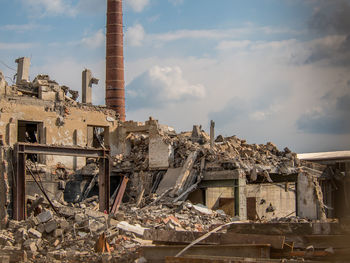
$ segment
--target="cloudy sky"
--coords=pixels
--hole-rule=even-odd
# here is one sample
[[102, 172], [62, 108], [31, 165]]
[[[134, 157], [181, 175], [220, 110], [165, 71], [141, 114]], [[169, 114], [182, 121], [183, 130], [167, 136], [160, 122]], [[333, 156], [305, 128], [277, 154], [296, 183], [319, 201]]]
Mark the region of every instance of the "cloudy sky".
[[[127, 119], [143, 121], [152, 116], [164, 124], [172, 125], [178, 131], [191, 130], [193, 124], [201, 124], [206, 131], [212, 118], [216, 123], [216, 133], [227, 136], [234, 135], [244, 138], [250, 143], [265, 143], [273, 140], [280, 148], [287, 146], [297, 152], [350, 150], [350, 0], [139, 0], [124, 0], [124, 13], [127, 108]], [[99, 86], [94, 88], [94, 104], [104, 104], [105, 54], [105, 26], [106, 0], [0, 0], [1, 7], [0, 26], [0, 67], [10, 84], [16, 67], [14, 60], [21, 56], [31, 57], [31, 80], [39, 73], [48, 74], [60, 83], [77, 90], [81, 90], [81, 71], [85, 68], [90, 68], [96, 77], [101, 79]]]

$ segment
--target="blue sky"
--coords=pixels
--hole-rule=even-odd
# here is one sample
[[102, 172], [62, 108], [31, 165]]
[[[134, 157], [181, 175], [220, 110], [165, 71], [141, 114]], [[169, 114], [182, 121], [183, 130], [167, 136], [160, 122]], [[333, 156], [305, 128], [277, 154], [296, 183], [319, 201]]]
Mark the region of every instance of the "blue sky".
[[[127, 99], [127, 119], [143, 121], [150, 116], [159, 119], [161, 123], [171, 125], [178, 131], [191, 130], [193, 124], [201, 124], [206, 131], [211, 118], [216, 121], [216, 132], [227, 136], [234, 135], [247, 139], [249, 143], [265, 143], [272, 140], [281, 148], [287, 146], [297, 152], [345, 150], [350, 148], [350, 36], [350, 0], [217, 0], [124, 0], [125, 68]], [[95, 104], [104, 104], [105, 54], [105, 28], [106, 0], [0, 0], [1, 7], [0, 26], [0, 67], [10, 84], [16, 67], [14, 60], [22, 55], [31, 57], [31, 80], [38, 74], [48, 74], [59, 83], [81, 91], [81, 70], [89, 67], [101, 82], [93, 91]]]

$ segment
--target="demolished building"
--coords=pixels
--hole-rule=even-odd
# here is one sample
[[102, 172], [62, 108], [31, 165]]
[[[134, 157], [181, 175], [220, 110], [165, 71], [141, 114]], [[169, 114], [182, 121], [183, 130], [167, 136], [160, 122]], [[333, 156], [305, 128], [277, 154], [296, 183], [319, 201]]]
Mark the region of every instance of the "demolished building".
[[[233, 234], [245, 245], [268, 237], [269, 241], [281, 238], [267, 235], [266, 231], [254, 229], [275, 222], [274, 227], [280, 228], [285, 223], [298, 229], [312, 222], [310, 233], [323, 234], [342, 233], [336, 223], [327, 218], [333, 216], [328, 211], [330, 207], [322, 178], [330, 178], [330, 171], [323, 165], [300, 160], [288, 147], [281, 151], [271, 142], [265, 145], [251, 144], [235, 136], [225, 137], [206, 133], [200, 126], [194, 125], [193, 131], [177, 133], [171, 127], [160, 124], [152, 118], [145, 122], [121, 121], [115, 111], [92, 104], [87, 91], [83, 103], [77, 101], [77, 93], [43, 75], [39, 75], [31, 82], [24, 80], [10, 87], [1, 77], [0, 95], [1, 104], [1, 185], [0, 212], [2, 227], [25, 233], [21, 237], [1, 235], [4, 251], [11, 251], [12, 258], [24, 257], [19, 251], [25, 251], [30, 260], [65, 260], [71, 252], [76, 260], [98, 259], [91, 237], [97, 239], [103, 232], [109, 246], [114, 247], [118, 263], [123, 257], [127, 262], [136, 257], [140, 247], [142, 255], [151, 262], [158, 262], [152, 250], [162, 249], [166, 255], [173, 256], [173, 248], [154, 248], [149, 242], [184, 244], [222, 224], [229, 224], [230, 234], [217, 233], [200, 245], [228, 244], [237, 246], [237, 241], [219, 241]], [[73, 241], [80, 239], [90, 251], [76, 247], [71, 251], [68, 243], [64, 243], [64, 238]], [[91, 88], [92, 74], [85, 70], [83, 74], [83, 88]], [[254, 252], [255, 247], [248, 251], [257, 257], [271, 257], [270, 249], [260, 247], [263, 254]], [[235, 256], [248, 256], [233, 249]], [[283, 251], [289, 242], [283, 239]], [[72, 218], [74, 230], [68, 227]], [[184, 238], [185, 233], [192, 233], [190, 237]], [[88, 74], [90, 81], [84, 81]], [[279, 229], [281, 235], [288, 235]], [[12, 219], [27, 220], [18, 222]], [[316, 230], [320, 227], [329, 230]]]
[[[78, 101], [79, 93], [50, 79], [48, 75], [38, 75], [33, 81], [29, 80], [30, 58], [19, 58], [16, 83], [9, 85], [0, 71], [0, 261], [5, 262], [197, 262], [279, 262], [327, 260], [349, 258], [349, 250], [347, 214], [340, 211], [348, 209], [349, 198], [346, 190], [349, 176], [349, 162], [326, 163], [310, 158], [299, 157], [287, 147], [281, 151], [273, 143], [261, 144], [250, 144], [236, 136], [214, 136], [215, 124], [212, 120], [209, 135], [198, 125], [194, 125], [192, 131], [180, 133], [150, 117], [146, 122], [125, 121], [125, 105], [122, 10], [121, 0], [108, 0], [106, 63], [106, 106], [92, 105], [92, 87], [99, 82], [87, 68], [82, 73], [82, 101]], [[344, 206], [337, 205], [340, 199], [344, 199]], [[339, 188], [343, 194], [335, 196]]]

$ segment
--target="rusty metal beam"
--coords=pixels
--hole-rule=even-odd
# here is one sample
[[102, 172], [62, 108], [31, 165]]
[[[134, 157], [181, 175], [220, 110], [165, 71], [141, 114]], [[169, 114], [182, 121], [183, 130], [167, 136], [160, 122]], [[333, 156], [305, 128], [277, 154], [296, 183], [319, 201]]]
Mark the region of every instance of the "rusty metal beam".
[[109, 208], [110, 188], [110, 163], [108, 158], [101, 158], [99, 161], [99, 210], [102, 212], [109, 212]]
[[20, 221], [26, 219], [25, 202], [25, 153], [19, 152], [18, 149], [18, 145], [15, 149], [14, 154], [15, 172], [16, 184], [13, 190], [14, 201], [13, 204], [13, 216], [15, 220]]
[[99, 162], [100, 166], [99, 179], [99, 189], [100, 211], [106, 211], [108, 214], [109, 208], [110, 178], [110, 164], [108, 156], [110, 150], [106, 149], [85, 148], [61, 146], [52, 146], [36, 144], [18, 143], [15, 146], [14, 158], [16, 179], [16, 185], [14, 191], [14, 199], [13, 206], [14, 214], [14, 219], [19, 221], [26, 219], [25, 202], [25, 174], [26, 170], [25, 165], [25, 154], [43, 154], [50, 155], [73, 156], [92, 158], [100, 158]]
[[127, 184], [129, 180], [128, 178], [124, 176], [123, 181], [121, 183], [118, 193], [114, 202], [113, 205], [111, 212], [112, 214], [116, 214], [117, 210], [118, 211], [123, 198]]
[[21, 143], [17, 143], [17, 148], [19, 153], [34, 154], [58, 155], [69, 156], [83, 157], [92, 158], [106, 158], [109, 153], [109, 150], [101, 148], [95, 149], [97, 148], [84, 148], [80, 147], [62, 146], [53, 146], [38, 144]]

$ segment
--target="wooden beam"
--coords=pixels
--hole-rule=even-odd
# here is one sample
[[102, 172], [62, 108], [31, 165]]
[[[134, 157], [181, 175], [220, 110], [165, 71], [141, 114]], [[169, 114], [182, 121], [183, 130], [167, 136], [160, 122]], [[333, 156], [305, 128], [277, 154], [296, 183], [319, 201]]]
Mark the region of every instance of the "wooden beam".
[[[232, 257], [212, 256], [187, 256], [183, 257], [166, 257], [165, 263], [170, 263], [240, 263], [244, 262], [255, 263], [280, 263], [281, 261], [280, 259], [270, 259], [239, 257]], [[313, 261], [303, 260], [304, 263], [327, 263], [325, 262]], [[297, 261], [293, 260], [289, 260], [285, 259], [283, 261], [285, 263], [294, 263]]]
[[[257, 244], [255, 245], [205, 245], [195, 246], [191, 247], [187, 252], [186, 250], [186, 255], [209, 256], [217, 256], [217, 255], [229, 257], [238, 256], [236, 257], [270, 258], [270, 245], [264, 244]], [[165, 262], [165, 258], [169, 256], [174, 256], [183, 249], [186, 247], [182, 245], [174, 245], [172, 246], [151, 246], [141, 247], [140, 254], [149, 262]]]
[[[208, 238], [200, 242], [199, 244], [215, 244], [219, 245], [248, 244], [270, 244], [272, 248], [279, 249], [283, 249], [285, 238], [284, 236], [270, 235], [243, 234], [241, 234], [230, 232], [228, 233], [215, 233], [211, 234]], [[148, 240], [152, 240], [157, 243], [164, 243], [168, 244], [172, 243], [179, 244], [188, 244], [192, 242], [205, 234], [206, 233], [200, 232], [180, 231], [158, 230], [150, 230], [145, 230], [144, 238]]]

